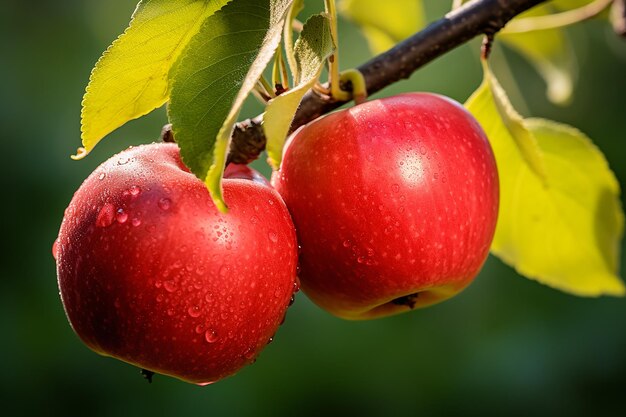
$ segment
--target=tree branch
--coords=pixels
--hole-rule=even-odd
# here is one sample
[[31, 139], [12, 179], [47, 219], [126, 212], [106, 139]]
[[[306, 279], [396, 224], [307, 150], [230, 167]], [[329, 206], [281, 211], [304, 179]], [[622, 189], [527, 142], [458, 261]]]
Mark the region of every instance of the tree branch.
[[[414, 71], [449, 51], [479, 35], [485, 34], [491, 36], [503, 28], [511, 18], [546, 0], [474, 0], [451, 12], [393, 48], [375, 57], [357, 68], [363, 73], [366, 82], [368, 94], [374, 94], [390, 84], [409, 77]], [[247, 163], [257, 158], [265, 148], [265, 137], [263, 132], [261, 115], [239, 123], [234, 130], [228, 162]], [[343, 105], [344, 101], [330, 101], [328, 97], [324, 97], [313, 91], [309, 91], [304, 97], [291, 126], [291, 131]]]

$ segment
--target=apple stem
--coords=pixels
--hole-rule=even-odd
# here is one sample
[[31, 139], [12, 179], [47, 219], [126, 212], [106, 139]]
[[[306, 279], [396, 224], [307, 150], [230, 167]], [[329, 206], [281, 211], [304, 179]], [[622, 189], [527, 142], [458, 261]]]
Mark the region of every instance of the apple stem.
[[494, 33], [485, 33], [482, 44], [481, 49], [481, 58], [486, 61], [489, 57], [493, 46], [494, 38]]
[[337, 16], [335, 0], [325, 0], [325, 9], [331, 21], [331, 34], [335, 48], [335, 52], [328, 58], [329, 66], [329, 73], [328, 82], [330, 86], [331, 96], [335, 101], [348, 101], [352, 98], [350, 93], [341, 89], [341, 78], [339, 70], [339, 45], [337, 19]]

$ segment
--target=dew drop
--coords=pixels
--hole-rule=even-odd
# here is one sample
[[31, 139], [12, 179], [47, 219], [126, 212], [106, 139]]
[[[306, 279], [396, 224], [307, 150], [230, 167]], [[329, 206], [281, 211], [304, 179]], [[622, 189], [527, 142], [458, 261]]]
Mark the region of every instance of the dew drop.
[[154, 284], [156, 288], [161, 288], [163, 284], [162, 285], [162, 281], [158, 280], [154, 282], [156, 283]]
[[141, 225], [141, 219], [135, 217], [135, 218], [132, 219], [131, 222], [134, 227], [137, 227]]
[[196, 318], [200, 316], [202, 312], [199, 306], [193, 306], [188, 309], [188, 313], [192, 318]]
[[271, 241], [275, 243], [278, 242], [278, 236], [275, 231], [270, 231], [268, 236]]
[[96, 221], [96, 226], [102, 228], [110, 226], [113, 222], [115, 218], [115, 207], [110, 203], [106, 203], [100, 210], [97, 216]]
[[343, 242], [343, 246], [346, 248], [350, 247], [351, 245], [351, 244], [350, 240], [346, 240]]
[[172, 280], [168, 280], [163, 283], [163, 287], [169, 292], [172, 293], [176, 291], [176, 285], [174, 281]]
[[399, 192], [400, 187], [399, 186], [398, 184], [393, 184], [392, 187], [392, 191], [396, 193]]
[[54, 259], [57, 260], [59, 248], [59, 239], [57, 238], [54, 242], [52, 246], [52, 254]]
[[196, 326], [195, 331], [198, 334], [200, 334], [204, 332], [205, 331], [204, 329], [204, 325], [200, 324]]
[[214, 343], [218, 340], [218, 336], [216, 332], [214, 330], [210, 329], [205, 332], [205, 340], [209, 343]]
[[125, 211], [121, 208], [117, 210], [116, 219], [118, 223], [123, 224], [128, 220], [128, 214], [124, 212]]
[[219, 276], [224, 277], [228, 274], [229, 268], [228, 266], [224, 265], [222, 265], [219, 270]]
[[252, 216], [250, 220], [252, 224], [257, 224], [259, 220], [256, 216]]
[[170, 308], [167, 311], [167, 315], [171, 317], [172, 316], [173, 316], [175, 312], [174, 313], [174, 309]]
[[124, 165], [128, 163], [129, 161], [129, 159], [124, 157], [119, 159], [118, 158], [117, 165]]
[[99, 180], [101, 181], [105, 179], [106, 177], [106, 173], [101, 173], [98, 177]]
[[165, 211], [169, 210], [171, 206], [171, 200], [167, 198], [161, 198], [158, 203], [159, 208], [160, 208]]
[[128, 191], [131, 196], [138, 196], [141, 192], [141, 190], [139, 186], [134, 185], [130, 187]]

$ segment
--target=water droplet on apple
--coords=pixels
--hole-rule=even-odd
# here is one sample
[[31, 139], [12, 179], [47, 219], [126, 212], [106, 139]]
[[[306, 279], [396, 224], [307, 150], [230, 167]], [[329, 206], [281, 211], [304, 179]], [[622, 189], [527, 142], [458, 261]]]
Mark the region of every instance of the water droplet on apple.
[[275, 231], [270, 231], [268, 237], [269, 235], [269, 238], [272, 242], [277, 243], [278, 241], [278, 236]]
[[281, 291], [277, 289], [276, 291], [275, 289], [274, 296], [275, 298], [279, 298], [281, 294]]
[[123, 224], [128, 220], [128, 214], [124, 212], [125, 211], [121, 208], [120, 207], [117, 211], [116, 215], [116, 219], [118, 223]]
[[209, 343], [215, 343], [218, 339], [219, 338], [216, 332], [212, 329], [208, 329], [205, 333], [205, 340]]
[[171, 206], [171, 200], [167, 198], [161, 198], [158, 202], [158, 207], [165, 211], [169, 210]]
[[168, 280], [163, 283], [163, 287], [169, 292], [172, 293], [176, 291], [176, 285], [174, 281], [172, 280]]
[[193, 306], [188, 309], [188, 313], [192, 318], [196, 318], [200, 316], [202, 312], [199, 306]]
[[102, 228], [110, 226], [113, 222], [115, 218], [115, 207], [110, 203], [106, 203], [100, 210], [97, 216], [96, 221], [96, 226]]
[[175, 312], [174, 309], [170, 308], [167, 311], [167, 315], [169, 316], [173, 316]]
[[426, 155], [427, 151], [425, 147], [423, 147], [423, 146], [419, 148], [419, 150], [420, 154], [425, 155]]
[[141, 190], [139, 186], [134, 185], [130, 187], [128, 191], [130, 195], [135, 197], [138, 196], [141, 192]]
[[101, 181], [105, 179], [106, 177], [106, 173], [102, 172], [104, 173], [101, 173], [98, 177], [99, 180]]
[[360, 255], [357, 259], [357, 261], [360, 265], [361, 264], [365, 262], [365, 257], [361, 256]]
[[158, 294], [156, 298], [157, 302], [161, 302], [165, 299], [164, 298], [163, 294]]
[[399, 192], [400, 187], [399, 186], [398, 184], [393, 184], [391, 188], [392, 188], [392, 191], [396, 193]]
[[347, 248], [351, 246], [351, 241], [347, 239], [343, 241], [343, 245], [346, 249]]
[[255, 348], [251, 347], [244, 353], [244, 357], [249, 360], [254, 358], [255, 354], [254, 349]]
[[195, 331], [198, 334], [200, 334], [204, 332], [205, 331], [204, 329], [204, 325], [200, 324], [196, 326]]
[[256, 216], [252, 216], [250, 220], [252, 224], [257, 224], [259, 220]]
[[58, 238], [53, 242], [52, 249], [52, 254], [54, 259], [57, 260], [59, 248], [59, 240]]
[[128, 163], [129, 161], [129, 159], [124, 157], [119, 159], [118, 158], [117, 165], [124, 165]]
[[229, 267], [225, 265], [222, 265], [219, 270], [219, 274], [221, 277], [225, 277], [228, 273], [229, 269]]
[[136, 217], [132, 219], [131, 222], [134, 227], [137, 227], [141, 225], [141, 219], [140, 219]]

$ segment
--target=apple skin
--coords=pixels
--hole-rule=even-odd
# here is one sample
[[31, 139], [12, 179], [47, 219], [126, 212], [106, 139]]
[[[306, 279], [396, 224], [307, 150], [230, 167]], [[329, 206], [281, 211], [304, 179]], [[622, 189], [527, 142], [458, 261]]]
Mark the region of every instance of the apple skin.
[[334, 315], [348, 319], [368, 319], [386, 316], [433, 304], [455, 295], [468, 285], [478, 273], [487, 256], [497, 220], [499, 191], [496, 163], [486, 136], [477, 122], [462, 106], [448, 98], [429, 93], [410, 93], [368, 102], [318, 119], [295, 132], [286, 145], [280, 170], [273, 175], [272, 183], [283, 198], [292, 215], [301, 247], [299, 276], [303, 290], [314, 302]]
[[[207, 384], [233, 374], [245, 365], [251, 363], [270, 340], [283, 320], [296, 287], [297, 245], [295, 231], [287, 209], [280, 197], [259, 174], [246, 167], [228, 167], [223, 183], [224, 197], [229, 207], [228, 214], [219, 214], [204, 184], [188, 171], [180, 159], [178, 146], [169, 143], [145, 145], [126, 150], [106, 161], [89, 176], [75, 194], [65, 214], [54, 249], [61, 297], [70, 324], [85, 344], [98, 353], [116, 358], [154, 372], [170, 375], [189, 382]], [[238, 179], [227, 179], [230, 173]]]

